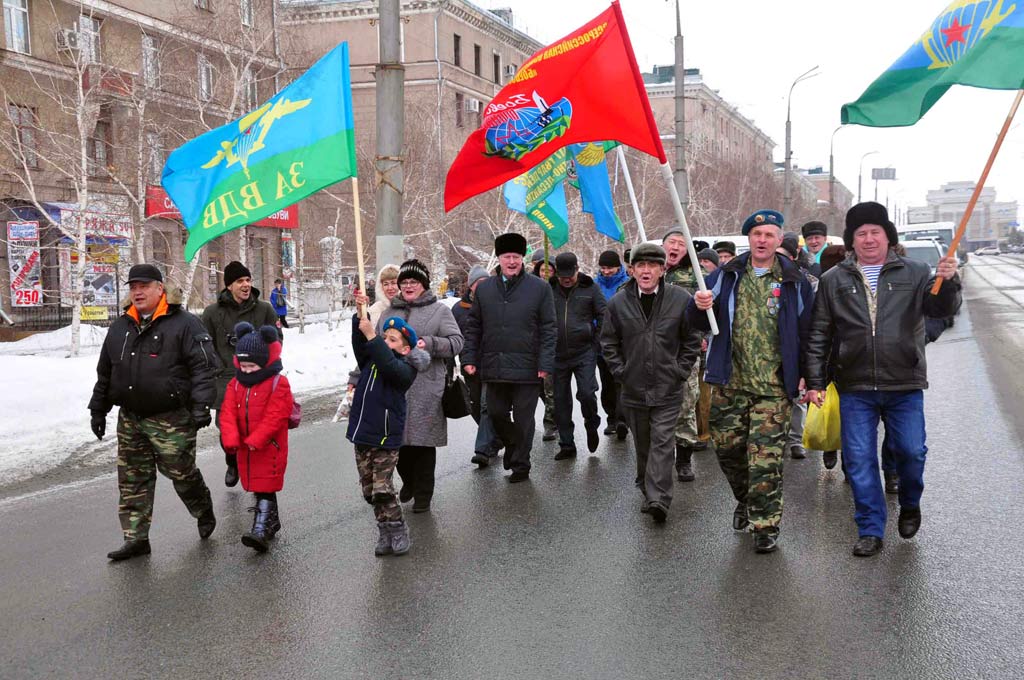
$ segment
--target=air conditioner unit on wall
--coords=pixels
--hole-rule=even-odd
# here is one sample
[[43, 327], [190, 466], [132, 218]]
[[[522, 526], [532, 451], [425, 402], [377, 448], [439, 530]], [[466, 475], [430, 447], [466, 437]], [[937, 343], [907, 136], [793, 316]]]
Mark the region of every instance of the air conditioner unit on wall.
[[56, 40], [57, 48], [61, 50], [66, 50], [75, 51], [79, 50], [79, 32], [68, 29], [59, 29], [56, 33]]
[[514, 65], [506, 65], [504, 68], [504, 76], [507, 78], [512, 78], [516, 75], [517, 71], [517, 67]]
[[466, 100], [465, 105], [465, 110], [469, 112], [473, 112], [475, 113], [480, 111], [480, 100], [470, 98]]

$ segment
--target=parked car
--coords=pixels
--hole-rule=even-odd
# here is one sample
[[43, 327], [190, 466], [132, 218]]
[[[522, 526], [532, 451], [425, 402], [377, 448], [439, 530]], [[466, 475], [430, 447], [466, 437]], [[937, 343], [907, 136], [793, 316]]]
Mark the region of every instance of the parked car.
[[989, 246], [977, 249], [974, 254], [981, 256], [982, 255], [1001, 255], [1001, 249], [997, 246]]
[[[936, 273], [939, 260], [946, 256], [946, 250], [941, 243], [936, 240], [914, 240], [901, 242], [906, 252], [907, 258], [918, 260], [926, 263], [930, 266], [932, 275]], [[952, 327], [955, 319], [955, 315], [959, 313], [959, 308], [954, 315], [943, 320], [946, 327]]]

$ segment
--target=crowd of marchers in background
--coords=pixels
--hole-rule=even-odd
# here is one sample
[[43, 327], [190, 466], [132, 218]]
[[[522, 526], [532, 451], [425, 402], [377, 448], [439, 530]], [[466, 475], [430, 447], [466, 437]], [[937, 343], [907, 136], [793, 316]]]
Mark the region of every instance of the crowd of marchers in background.
[[[403, 506], [411, 501], [413, 514], [431, 511], [438, 447], [447, 447], [448, 405], [465, 380], [469, 411], [478, 428], [472, 451], [454, 452], [481, 469], [501, 461], [512, 484], [530, 480], [538, 403], [543, 402], [543, 441], [559, 441], [555, 461], [578, 457], [574, 410], [579, 402], [586, 449], [595, 455], [604, 435], [611, 451], [632, 437], [640, 511], [660, 525], [669, 518], [674, 483], [694, 481], [693, 455], [712, 449], [736, 502], [730, 521], [732, 530], [751, 533], [756, 553], [777, 550], [783, 513], [783, 460], [819, 456], [829, 470], [839, 464], [851, 489], [858, 535], [852, 554], [866, 557], [881, 551], [886, 527], [886, 492], [899, 494], [898, 534], [910, 540], [921, 526], [926, 453], [923, 393], [927, 386], [926, 321], [951, 317], [961, 304], [956, 258], [942, 258], [934, 274], [927, 264], [905, 257], [885, 207], [872, 201], [856, 205], [847, 212], [842, 245], [827, 245], [828, 225], [812, 221], [787, 234], [783, 214], [767, 209], [754, 212], [740, 226], [750, 248], [740, 253], [733, 242], [690, 242], [683, 229], [671, 228], [655, 243], [602, 252], [596, 263], [580, 263], [575, 253], [562, 252], [549, 261], [540, 250], [527, 262], [527, 240], [517, 232], [494, 239], [495, 269], [471, 268], [461, 297], [450, 307], [438, 299], [428, 268], [416, 259], [379, 269], [373, 305], [367, 291], [356, 290], [352, 332], [355, 361], [347, 393], [347, 438], [352, 441], [362, 498], [372, 506], [378, 529], [375, 555], [406, 554], [412, 544]], [[297, 406], [281, 370], [288, 290], [279, 281], [265, 303], [241, 262], [225, 268], [225, 289], [200, 318], [186, 312], [151, 264], [131, 267], [129, 305], [109, 330], [97, 367], [97, 381], [89, 406], [95, 436], [104, 437], [107, 413], [117, 405], [119, 514], [125, 544], [108, 555], [113, 561], [148, 554], [156, 470], [167, 475], [206, 539], [216, 525], [209, 489], [195, 463], [196, 430], [216, 422], [226, 462], [225, 483], [255, 494], [254, 521], [241, 542], [263, 553], [282, 526], [277, 506], [288, 460], [288, 430], [298, 424]], [[802, 430], [809, 404], [835, 410], [841, 418], [841, 445], [832, 451], [804, 451]], [[886, 429], [880, 467], [877, 442], [879, 423]]]

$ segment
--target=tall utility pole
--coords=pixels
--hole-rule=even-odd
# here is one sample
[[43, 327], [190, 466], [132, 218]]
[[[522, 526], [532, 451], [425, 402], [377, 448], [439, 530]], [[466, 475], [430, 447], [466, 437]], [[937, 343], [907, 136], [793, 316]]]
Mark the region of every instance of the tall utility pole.
[[376, 116], [377, 154], [375, 159], [376, 177], [375, 183], [376, 201], [376, 267], [403, 261], [402, 199], [404, 190], [403, 158], [404, 132], [404, 66], [401, 62], [400, 0], [379, 0], [379, 46], [380, 62], [376, 66]]
[[676, 0], [676, 15], [677, 31], [674, 42], [675, 47], [674, 88], [675, 108], [675, 162], [674, 177], [682, 206], [686, 208], [689, 202], [689, 189], [685, 153], [685, 105], [684, 90], [685, 82], [683, 37], [681, 31], [681, 22], [679, 0]]
[[815, 73], [819, 67], [817, 65], [796, 78], [791, 85], [787, 99], [787, 115], [785, 125], [785, 158], [784, 181], [784, 196], [783, 215], [788, 219], [792, 219], [791, 211], [792, 205], [791, 182], [792, 169], [791, 128], [790, 105], [793, 88], [800, 82], [819, 74]]

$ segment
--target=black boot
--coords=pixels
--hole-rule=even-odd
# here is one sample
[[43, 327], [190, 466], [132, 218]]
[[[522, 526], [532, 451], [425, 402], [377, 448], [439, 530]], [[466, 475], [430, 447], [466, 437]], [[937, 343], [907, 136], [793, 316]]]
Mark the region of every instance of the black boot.
[[692, 467], [692, 457], [693, 449], [687, 445], [676, 443], [676, 462], [677, 478], [679, 481], [686, 482], [694, 481], [695, 477]]
[[237, 465], [229, 462], [225, 475], [225, 483], [226, 487], [233, 487], [237, 485], [239, 481], [239, 475]]
[[242, 536], [241, 542], [248, 547], [252, 548], [261, 553], [267, 552], [269, 544], [268, 526], [273, 505], [273, 501], [266, 499], [258, 499], [255, 507], [249, 509], [255, 512], [253, 524], [251, 531]]
[[129, 559], [136, 556], [147, 555], [151, 553], [151, 548], [148, 539], [136, 540], [127, 539], [122, 546], [116, 550], [109, 552], [106, 556], [113, 561], [120, 561]]
[[883, 471], [885, 493], [890, 494], [899, 494], [899, 480], [898, 473], [894, 471]]
[[281, 524], [279, 519], [278, 506], [275, 498], [271, 503], [270, 515], [266, 527], [266, 534], [269, 539], [273, 539], [281, 529]]
[[200, 538], [205, 540], [207, 538], [212, 534], [216, 526], [216, 519], [212, 507], [210, 507], [197, 518], [197, 527]]

